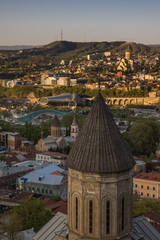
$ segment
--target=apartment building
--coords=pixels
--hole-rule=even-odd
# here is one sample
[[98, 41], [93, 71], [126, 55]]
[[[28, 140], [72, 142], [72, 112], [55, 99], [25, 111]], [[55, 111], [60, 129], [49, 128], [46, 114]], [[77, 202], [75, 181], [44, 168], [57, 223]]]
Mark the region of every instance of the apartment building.
[[21, 144], [21, 135], [19, 133], [15, 132], [16, 133], [10, 132], [1, 132], [0, 135], [0, 146], [3, 147], [11, 149], [11, 150], [19, 148]]
[[142, 197], [147, 197], [160, 199], [160, 173], [157, 172], [145, 173], [144, 172], [140, 174], [133, 178], [133, 191], [135, 194], [139, 194]]

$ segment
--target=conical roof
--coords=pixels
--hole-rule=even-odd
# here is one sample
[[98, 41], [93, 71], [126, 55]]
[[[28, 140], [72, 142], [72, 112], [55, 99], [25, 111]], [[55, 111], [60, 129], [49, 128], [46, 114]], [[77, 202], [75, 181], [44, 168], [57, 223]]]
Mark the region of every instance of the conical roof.
[[56, 127], [60, 127], [61, 125], [59, 120], [56, 114], [52, 122], [51, 126]]
[[123, 140], [118, 128], [115, 123], [109, 111], [107, 106], [104, 101], [100, 93], [99, 93], [94, 102], [90, 111], [89, 115], [80, 132], [69, 154], [68, 159], [68, 167], [79, 171], [101, 173], [114, 173], [119, 172], [126, 171], [132, 168], [136, 164], [131, 154]]
[[75, 118], [75, 113], [74, 115], [72, 125], [73, 126], [77, 126], [77, 124]]

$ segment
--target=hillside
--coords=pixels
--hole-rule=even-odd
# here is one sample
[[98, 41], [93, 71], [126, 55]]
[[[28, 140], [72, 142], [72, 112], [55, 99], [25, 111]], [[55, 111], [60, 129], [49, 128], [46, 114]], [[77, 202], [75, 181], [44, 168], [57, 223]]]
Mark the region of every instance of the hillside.
[[42, 64], [51, 62], [55, 63], [60, 61], [62, 59], [67, 60], [84, 56], [88, 54], [97, 53], [101, 53], [107, 51], [111, 51], [113, 55], [116, 53], [124, 55], [124, 52], [129, 48], [132, 52], [133, 55], [142, 54], [142, 55], [149, 54], [155, 54], [160, 53], [160, 47], [158, 46], [149, 46], [141, 44], [124, 42], [78, 42], [60, 41], [56, 41], [47, 45], [30, 49], [24, 49], [21, 53], [14, 51], [15, 54], [13, 58], [12, 55], [12, 51], [6, 51], [9, 57], [10, 56], [11, 56], [10, 60], [15, 63], [28, 64], [33, 63], [41, 65]]
[[158, 51], [159, 47], [153, 47], [141, 44], [122, 42], [75, 42], [61, 41], [57, 41], [41, 47], [39, 48], [27, 50], [25, 52], [32, 55], [40, 55], [42, 56], [43, 54], [53, 56], [65, 58], [69, 58], [77, 56], [78, 57], [86, 55], [92, 53], [110, 51], [114, 54], [114, 53], [118, 53], [123, 54], [128, 48], [132, 51], [133, 55], [138, 53], [143, 54], [150, 53], [154, 51]]
[[94, 53], [99, 52], [109, 51], [114, 48], [119, 46], [124, 42], [88, 42], [84, 43], [80, 42], [79, 42], [57, 41], [41, 47], [40, 48], [36, 48], [24, 51], [24, 54], [39, 56], [43, 56], [43, 55], [47, 56], [51, 56], [63, 58], [71, 58], [77, 56], [75, 57], [80, 57], [86, 55], [90, 53]]

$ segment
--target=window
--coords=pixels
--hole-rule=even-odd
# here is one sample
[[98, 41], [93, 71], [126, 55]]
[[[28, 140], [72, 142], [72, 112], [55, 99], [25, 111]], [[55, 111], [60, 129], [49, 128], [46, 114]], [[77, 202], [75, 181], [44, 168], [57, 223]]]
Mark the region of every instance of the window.
[[141, 189], [143, 189], [143, 185], [141, 185]]
[[149, 188], [151, 187], [147, 186], [147, 190], [151, 189]]
[[50, 194], [52, 194], [52, 190], [50, 188]]
[[141, 196], [143, 196], [143, 192], [141, 192]]
[[48, 194], [48, 189], [46, 189], [46, 194]]
[[109, 234], [110, 232], [110, 203], [109, 199], [106, 203], [106, 234]]
[[75, 206], [76, 209], [75, 210], [76, 216], [76, 220], [75, 218], [76, 222], [76, 229], [78, 229], [78, 198], [76, 196], [75, 201], [76, 199]]
[[153, 187], [153, 190], [155, 190], [155, 187]]
[[147, 193], [147, 197], [149, 197], [149, 193]]
[[155, 198], [155, 194], [153, 194], [153, 198]]
[[42, 193], [44, 193], [44, 189], [42, 189]]
[[124, 228], [124, 198], [122, 198], [122, 207], [121, 205], [122, 209], [122, 229], [121, 229], [123, 232]]
[[139, 187], [137, 186], [139, 185], [135, 184], [135, 188]]
[[89, 202], [89, 233], [93, 233], [93, 202], [91, 199]]

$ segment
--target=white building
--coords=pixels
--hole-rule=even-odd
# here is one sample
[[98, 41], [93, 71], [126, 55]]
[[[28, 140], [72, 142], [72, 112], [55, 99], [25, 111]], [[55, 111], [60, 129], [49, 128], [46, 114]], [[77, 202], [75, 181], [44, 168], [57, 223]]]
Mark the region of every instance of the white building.
[[66, 77], [60, 77], [57, 81], [57, 85], [64, 86], [70, 86], [70, 78]]
[[38, 161], [42, 161], [46, 162], [53, 163], [62, 167], [66, 167], [66, 163], [67, 155], [59, 153], [60, 152], [44, 152], [40, 153], [37, 153], [36, 156], [36, 160]]

